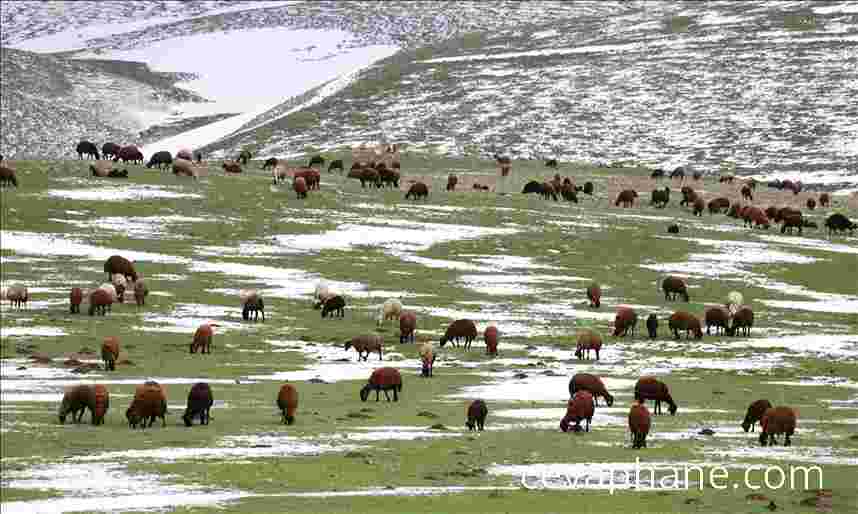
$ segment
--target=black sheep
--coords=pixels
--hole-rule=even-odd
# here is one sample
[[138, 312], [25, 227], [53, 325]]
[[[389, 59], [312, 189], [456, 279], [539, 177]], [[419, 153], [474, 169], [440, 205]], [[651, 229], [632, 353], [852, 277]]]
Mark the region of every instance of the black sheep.
[[79, 142], [76, 148], [76, 152], [79, 156], [79, 159], [83, 159], [83, 156], [92, 157], [96, 160], [99, 160], [100, 158], [98, 150], [95, 144], [89, 141], [83, 141]]
[[146, 165], [147, 169], [156, 166], [161, 170], [168, 168], [172, 164], [173, 160], [172, 156], [169, 151], [159, 151], [152, 155], [149, 161]]
[[657, 336], [657, 331], [658, 325], [657, 316], [654, 314], [650, 314], [646, 321], [646, 325], [648, 332], [650, 338], [655, 339]]
[[521, 194], [525, 194], [534, 193], [541, 194], [543, 190], [541, 182], [533, 181], [529, 181], [524, 187]]
[[191, 427], [194, 418], [199, 417], [201, 425], [208, 425], [210, 418], [210, 410], [213, 404], [213, 398], [210, 386], [206, 383], [196, 383], [190, 390], [187, 401], [187, 406], [183, 418], [186, 427]]
[[344, 317], [345, 300], [340, 294], [327, 299], [323, 305], [321, 312], [321, 317], [324, 318], [330, 313], [333, 318], [336, 314], [340, 317]]

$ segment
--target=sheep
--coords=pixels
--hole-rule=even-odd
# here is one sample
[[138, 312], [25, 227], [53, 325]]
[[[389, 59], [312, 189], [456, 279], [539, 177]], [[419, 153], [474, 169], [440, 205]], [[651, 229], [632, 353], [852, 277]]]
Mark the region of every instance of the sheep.
[[634, 399], [643, 403], [647, 400], [655, 400], [654, 414], [659, 416], [662, 412], [661, 407], [661, 401], [668, 403], [669, 407], [669, 411], [672, 416], [676, 414], [678, 407], [671, 396], [667, 385], [653, 377], [647, 376], [639, 379], [636, 384], [634, 390]]
[[686, 333], [686, 338], [689, 338], [691, 333], [693, 332], [696, 339], [700, 339], [703, 337], [701, 321], [694, 315], [684, 311], [677, 311], [672, 314], [668, 322], [669, 330], [673, 332], [676, 340], [680, 339], [679, 331], [683, 329]]
[[707, 335], [710, 335], [710, 327], [714, 325], [716, 328], [716, 335], [720, 332], [726, 333], [729, 329], [731, 314], [727, 308], [719, 305], [707, 308], [704, 315]]
[[765, 411], [760, 422], [761, 430], [759, 438], [761, 446], [774, 446], [776, 443], [775, 436], [779, 434], [783, 433], [785, 437], [783, 446], [791, 446], [790, 437], [794, 434], [798, 415], [797, 411], [792, 408], [783, 406], [769, 408]]
[[99, 153], [97, 148], [95, 144], [89, 141], [84, 140], [80, 141], [76, 147], [76, 152], [79, 156], [79, 161], [86, 154], [87, 158], [92, 157], [96, 160], [100, 159]]
[[727, 308], [731, 315], [735, 315], [736, 312], [743, 302], [743, 296], [740, 292], [736, 291], [731, 291], [727, 296], [725, 306]]
[[803, 219], [801, 214], [789, 214], [782, 218], [781, 234], [784, 234], [788, 228], [791, 234], [793, 227], [798, 228], [799, 235], [801, 235], [804, 224]]
[[76, 314], [80, 313], [80, 306], [83, 300], [83, 293], [82, 289], [78, 287], [71, 288], [69, 299], [70, 303], [70, 314]]
[[633, 207], [634, 199], [638, 197], [636, 191], [629, 189], [622, 191], [619, 193], [615, 202], [615, 206], [620, 206], [621, 202], [623, 205], [623, 207]]
[[471, 402], [468, 407], [466, 413], [467, 420], [465, 426], [471, 431], [483, 431], [488, 411], [487, 407], [484, 401], [480, 399], [478, 399]]
[[634, 334], [637, 322], [637, 315], [635, 311], [628, 307], [618, 307], [617, 310], [614, 323], [615, 329], [612, 336], [620, 336], [624, 337], [629, 333]]
[[671, 234], [678, 234], [679, 232], [679, 226], [675, 223], [668, 226], [667, 232]]
[[851, 235], [853, 233], [854, 229], [858, 227], [855, 223], [850, 221], [846, 216], [840, 213], [835, 213], [826, 218], [825, 225], [828, 230], [828, 235], [830, 236], [834, 233], [849, 230]]
[[422, 365], [421, 370], [421, 376], [429, 378], [433, 376], [434, 363], [436, 359], [436, 356], [430, 345], [427, 351], [421, 351], [421, 361]]
[[777, 223], [782, 222], [784, 218], [790, 215], [795, 215], [793, 214], [801, 215], [801, 211], [797, 209], [790, 207], [785, 207], [778, 209], [776, 215], [772, 219]]
[[241, 165], [233, 161], [229, 161], [222, 162], [222, 168], [226, 174], [238, 174], [243, 172]]
[[340, 171], [344, 171], [344, 165], [342, 159], [332, 160], [329, 166], [328, 171], [329, 173], [336, 169], [339, 169]]
[[337, 295], [331, 289], [325, 281], [320, 281], [316, 286], [313, 297], [316, 301], [314, 305], [314, 309], [318, 310], [324, 303], [328, 299]]
[[710, 201], [707, 206], [710, 214], [714, 214], [719, 213], [722, 211], [727, 211], [730, 207], [730, 203], [729, 199], [723, 197], [719, 197]]
[[752, 309], [746, 305], [741, 305], [732, 316], [732, 323], [727, 335], [734, 336], [740, 328], [743, 336], [750, 336], [750, 332], [754, 321], [754, 314]]
[[632, 437], [632, 449], [646, 448], [646, 438], [650, 430], [651, 424], [651, 417], [649, 412], [643, 403], [637, 402], [633, 402], [630, 408], [628, 419], [628, 424]]
[[259, 315], [261, 312], [263, 323], [265, 320], [265, 311], [264, 300], [257, 290], [240, 290], [239, 295], [242, 308], [242, 317], [245, 321], [249, 321], [252, 314], [254, 317], [254, 321], [258, 321]]
[[143, 155], [137, 147], [133, 145], [129, 145], [127, 146], [121, 147], [118, 153], [113, 160], [115, 162], [121, 161], [125, 163], [129, 162], [142, 164], [144, 160]]
[[189, 392], [187, 400], [187, 406], [182, 418], [186, 427], [191, 427], [194, 418], [199, 417], [201, 425], [208, 425], [210, 420], [210, 410], [214, 402], [212, 392], [208, 383], [201, 382], [194, 384]]
[[103, 144], [101, 154], [103, 158], [107, 159], [108, 157], [115, 158], [118, 154], [121, 149], [121, 146], [115, 143], [111, 142], [107, 142]]
[[174, 175], [179, 176], [184, 176], [191, 177], [198, 180], [199, 173], [197, 169], [191, 160], [178, 158], [173, 161], [172, 170]]
[[127, 259], [118, 255], [112, 255], [106, 260], [103, 268], [105, 273], [108, 275], [108, 280], [111, 280], [114, 274], [122, 274], [129, 281], [136, 282], [138, 278], [138, 275], [135, 270], [133, 263]]
[[130, 427], [136, 429], [139, 423], [144, 430], [147, 426], [146, 420], [149, 420], [148, 427], [152, 426], [156, 418], [162, 418], [162, 427], [166, 427], [167, 398], [165, 389], [159, 384], [153, 381], [148, 381], [142, 385], [136, 387], [134, 399], [126, 411], [126, 417]]
[[464, 346], [465, 350], [469, 350], [472, 342], [477, 336], [477, 331], [475, 323], [471, 320], [467, 319], [459, 319], [450, 324], [441, 338], [439, 342], [442, 348], [448, 341], [452, 341], [457, 348], [460, 340], [464, 339]]
[[550, 196], [554, 201], [558, 201], [557, 191], [553, 185], [549, 182], [542, 182], [542, 189], [540, 195], [544, 200], [548, 200]]
[[577, 391], [584, 390], [588, 391], [593, 395], [595, 404], [598, 405], [598, 397], [603, 397], [609, 407], [613, 405], [614, 401], [614, 397], [608, 392], [604, 384], [600, 378], [594, 375], [585, 373], [578, 373], [573, 376], [568, 385], [570, 397], [574, 397]]
[[704, 199], [700, 196], [694, 199], [693, 208], [693, 215], [698, 217], [702, 216], [702, 214], [706, 206]]
[[262, 167], [262, 170], [267, 170], [270, 168], [275, 168], [278, 164], [278, 160], [276, 157], [272, 157], [267, 159], [264, 163]]
[[598, 283], [592, 282], [588, 287], [586, 291], [589, 302], [589, 308], [600, 308], [601, 289]]
[[498, 352], [498, 341], [499, 333], [497, 327], [493, 325], [487, 327], [484, 331], [484, 341], [486, 345], [486, 355], [496, 356]]
[[172, 156], [169, 151], [158, 151], [152, 155], [146, 165], [147, 170], [153, 168], [151, 167], [157, 166], [159, 170], [167, 169], [171, 165], [173, 161]]
[[522, 194], [536, 193], [541, 194], [542, 190], [542, 183], [537, 181], [530, 181], [523, 187]]
[[350, 340], [345, 342], [344, 349], [346, 351], [353, 346], [358, 354], [358, 361], [362, 360], [367, 361], [370, 353], [373, 352], [378, 352], [380, 362], [382, 358], [383, 336], [379, 335], [359, 335], [354, 337]]
[[112, 165], [106, 161], [97, 161], [90, 165], [89, 168], [91, 176], [96, 177], [108, 177], [113, 169]]
[[582, 192], [588, 195], [592, 196], [594, 192], [594, 184], [589, 181], [584, 184], [582, 188]]
[[583, 419], [586, 423], [584, 431], [589, 432], [592, 419], [595, 409], [595, 405], [593, 396], [589, 391], [583, 390], [579, 390], [575, 394], [567, 403], [567, 411], [559, 426], [564, 433], [570, 431], [569, 425], [574, 422], [574, 427], [570, 429], [576, 433], [582, 431], [580, 424]]
[[569, 183], [568, 184], [564, 183], [559, 189], [561, 197], [566, 201], [569, 201], [574, 203], [578, 203], [577, 193], [573, 184]]
[[336, 295], [326, 299], [323, 304], [321, 312], [321, 317], [324, 318], [330, 313], [332, 318], [336, 315], [342, 318], [345, 312], [345, 299], [340, 295]]
[[379, 309], [377, 320], [377, 326], [381, 326], [385, 320], [394, 320], [399, 319], [402, 309], [402, 304], [399, 300], [392, 298], [388, 298]]
[[422, 182], [417, 182], [412, 184], [405, 196], [406, 201], [413, 196], [418, 201], [421, 197], [425, 199], [428, 198], [429, 191], [427, 185]]
[[821, 193], [819, 197], [819, 203], [820, 207], [828, 207], [830, 202], [830, 195], [827, 193]]
[[213, 327], [220, 326], [213, 323], [207, 323], [199, 326], [195, 332], [193, 339], [189, 346], [189, 353], [194, 354], [199, 350], [201, 354], [211, 353], [212, 340], [213, 336]]
[[367, 384], [360, 390], [360, 397], [363, 402], [367, 401], [370, 391], [376, 391], [376, 401], [379, 401], [379, 392], [384, 391], [387, 401], [391, 401], [387, 391], [393, 390], [393, 401], [398, 401], [398, 393], [401, 393], [403, 385], [400, 373], [397, 369], [390, 367], [384, 367], [374, 370], [369, 379]]
[[27, 304], [29, 300], [29, 292], [27, 286], [11, 286], [6, 289], [5, 298], [9, 300], [11, 307], [20, 308], [24, 308]]
[[602, 338], [598, 333], [590, 330], [583, 330], [578, 335], [575, 356], [580, 359], [584, 359], [585, 352], [586, 350], [586, 359], [589, 360], [590, 351], [594, 350], [596, 355], [596, 359], [598, 362], [601, 346], [602, 348]]
[[400, 173], [394, 170], [383, 169], [379, 171], [379, 179], [382, 186], [386, 185], [395, 188], [399, 188]]
[[362, 189], [368, 184], [371, 186], [375, 185], [378, 189], [382, 186], [380, 174], [376, 169], [372, 168], [364, 168], [359, 171], [357, 178], [360, 180]]
[[99, 288], [91, 291], [89, 295], [89, 303], [90, 305], [88, 313], [91, 317], [97, 312], [101, 315], [106, 315], [106, 314], [113, 302], [113, 298], [109, 292], [103, 289]]
[[319, 190], [320, 186], [320, 172], [312, 168], [297, 168], [292, 173], [294, 179], [303, 178], [306, 184], [307, 190]]
[[399, 317], [400, 337], [400, 344], [402, 344], [409, 340], [413, 343], [414, 341], [416, 326], [416, 313], [412, 311], [402, 311]]
[[298, 394], [294, 385], [290, 384], [283, 384], [279, 390], [276, 403], [277, 407], [280, 411], [283, 424], [290, 425], [294, 424], [296, 411], [298, 404]]
[[122, 274], [117, 273], [112, 275], [111, 281], [116, 293], [116, 300], [120, 303], [124, 303], [124, 297], [125, 291], [127, 287], [127, 282], [125, 278]]
[[15, 169], [9, 168], [5, 166], [0, 166], [0, 186], [5, 186], [10, 184], [17, 188], [18, 186], [18, 182]]
[[454, 191], [456, 186], [458, 182], [458, 179], [456, 175], [452, 174], [451, 173], [448, 177], [446, 188], [446, 191]]
[[658, 322], [656, 314], [651, 313], [648, 317], [646, 321], [646, 325], [649, 337], [652, 339], [656, 339], [657, 337]]
[[685, 302], [689, 302], [690, 298], [687, 290], [687, 286], [684, 280], [675, 276], [668, 276], [663, 280], [661, 285], [665, 295], [665, 300], [676, 300], [677, 295], [681, 295]]
[[651, 194], [651, 200], [650, 205], [658, 208], [662, 208], [666, 207], [669, 201], [670, 189], [669, 187], [666, 187], [662, 190], [653, 190]]
[[58, 412], [59, 423], [64, 425], [67, 415], [71, 413], [73, 423], [79, 423], [85, 412], [89, 404], [91, 385], [76, 385], [66, 387], [64, 393]]
[[757, 422], [760, 421], [767, 410], [773, 406], [767, 399], [760, 399], [750, 404], [744, 419], [741, 425], [745, 433], [754, 431], [754, 428]]
[[772, 219], [776, 218], [780, 209], [777, 209], [779, 208], [772, 206], [768, 206], [764, 211], [764, 212], [768, 218]]
[[87, 405], [91, 413], [91, 424], [96, 426], [104, 424], [104, 418], [109, 407], [109, 393], [105, 386], [99, 384], [90, 387], [87, 401]]
[[145, 305], [145, 298], [149, 295], [149, 291], [142, 278], [141, 278], [134, 282], [134, 294], [135, 302], [138, 307], [144, 305]]
[[104, 338], [101, 348], [101, 354], [105, 367], [105, 371], [115, 371], [115, 364], [118, 359], [119, 355], [120, 342], [118, 337], [114, 336], [108, 336]]

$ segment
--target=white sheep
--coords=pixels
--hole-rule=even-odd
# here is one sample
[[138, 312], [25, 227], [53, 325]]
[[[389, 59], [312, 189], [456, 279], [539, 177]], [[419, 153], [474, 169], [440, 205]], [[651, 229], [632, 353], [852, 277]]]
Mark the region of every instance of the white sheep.
[[115, 300], [118, 300], [119, 303], [124, 303], [124, 296], [125, 292], [128, 288], [128, 281], [124, 275], [117, 273], [112, 275], [111, 280], [116, 292], [116, 296]]
[[733, 316], [743, 304], [743, 296], [740, 292], [736, 291], [731, 291], [727, 296], [726, 306]]
[[402, 303], [396, 299], [390, 298], [384, 302], [384, 304], [380, 307], [377, 318], [377, 325], [381, 326], [385, 320], [398, 320], [402, 311]]
[[317, 283], [314, 294], [314, 299], [315, 303], [314, 308], [318, 310], [321, 306], [329, 298], [336, 296], [337, 293], [332, 290], [324, 280]]

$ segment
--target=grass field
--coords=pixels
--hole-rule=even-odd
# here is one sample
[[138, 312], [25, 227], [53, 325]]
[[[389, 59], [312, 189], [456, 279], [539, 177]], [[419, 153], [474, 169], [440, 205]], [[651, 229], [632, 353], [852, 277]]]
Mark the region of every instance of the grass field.
[[[321, 190], [300, 201], [286, 186], [277, 189], [255, 161], [245, 175], [224, 177], [215, 162], [207, 179], [196, 182], [132, 165], [130, 179], [94, 179], [79, 161], [14, 161], [21, 187], [2, 192], [2, 284], [28, 286], [32, 300], [25, 310], [2, 306], [2, 512], [175, 511], [179, 512], [569, 512], [764, 512], [772, 505], [789, 512], [855, 512], [858, 469], [858, 238], [809, 229], [801, 237], [750, 229], [723, 215], [696, 217], [679, 205], [678, 182], [667, 209], [649, 208], [646, 170], [601, 168], [561, 163], [560, 174], [595, 183], [596, 194], [575, 204], [542, 200], [533, 195], [443, 191], [447, 174], [495, 174], [495, 163], [404, 154], [403, 175], [434, 176], [428, 201], [405, 201], [400, 190], [362, 189], [357, 181], [323, 171]], [[68, 289], [105, 283], [104, 260], [117, 253], [132, 259], [151, 290], [145, 306], [115, 305], [108, 316], [69, 315]], [[685, 309], [702, 318], [705, 306], [721, 303], [731, 289], [741, 291], [757, 317], [750, 337], [704, 336], [703, 340], [674, 340], [665, 321], [674, 310]], [[631, 450], [626, 418], [635, 380], [646, 374], [660, 375], [680, 407], [676, 416], [657, 416], [645, 450]], [[357, 393], [379, 361], [376, 354], [363, 363], [341, 345], [354, 335], [379, 331], [385, 336], [384, 364], [400, 368], [405, 385], [399, 403], [361, 402]], [[616, 399], [613, 407], [598, 407], [590, 434], [560, 433], [570, 377], [577, 372], [599, 373]], [[745, 434], [739, 426], [749, 402], [761, 398], [797, 408], [800, 416], [792, 447], [760, 448], [755, 433]], [[58, 424], [56, 411], [65, 386], [79, 382], [107, 384], [112, 399], [105, 426]], [[433, 379], [421, 378], [416, 345], [398, 343], [398, 324], [375, 325], [377, 308], [391, 296], [418, 313], [418, 340], [434, 340], [439, 354]], [[123, 417], [136, 386], [149, 378], [166, 385], [169, 401], [168, 426], [132, 431]], [[480, 339], [470, 351], [436, 345], [448, 322], [465, 317], [475, 320], [480, 334], [491, 322], [501, 331], [500, 356], [489, 358]], [[216, 401], [210, 426], [186, 428], [180, 419], [191, 384], [209, 381]], [[633, 305], [642, 320], [656, 312], [661, 322], [657, 341], [647, 339], [642, 321], [635, 337], [611, 337], [615, 307]], [[760, 469], [743, 478], [751, 465], [779, 465], [790, 479], [790, 466], [819, 466], [823, 480], [766, 488]], [[320, 278], [348, 297], [345, 319], [322, 319], [310, 300]], [[113, 372], [64, 364], [70, 357], [95, 364], [103, 336], [120, 336], [124, 362]], [[274, 399], [284, 382], [295, 383], [301, 399], [295, 425], [281, 426]], [[606, 342], [599, 362], [573, 358], [576, 330], [599, 330]], [[258, 288], [266, 300], [266, 323], [241, 321], [238, 289]], [[691, 302], [667, 302], [657, 287], [658, 277], [673, 273], [689, 279]], [[490, 406], [486, 432], [469, 434], [464, 426], [466, 404], [479, 396]], [[188, 354], [188, 344], [198, 324], [218, 322], [211, 355]], [[533, 178], [553, 175], [535, 160], [513, 163], [512, 190]], [[612, 191], [623, 182], [638, 184], [642, 202], [630, 209], [614, 208]], [[637, 489], [625, 489], [622, 483], [635, 459], [660, 469]], [[670, 469], [688, 464], [704, 470], [688, 484], [670, 484]], [[588, 309], [584, 290], [592, 280], [602, 284], [602, 309]], [[725, 467], [727, 489], [713, 487], [709, 474]], [[721, 185], [710, 178], [699, 186], [709, 200]], [[33, 362], [34, 352], [53, 358], [48, 365]], [[810, 214], [820, 227], [829, 209]], [[856, 217], [839, 197], [833, 207]], [[665, 230], [674, 220], [682, 229], [676, 236]]]

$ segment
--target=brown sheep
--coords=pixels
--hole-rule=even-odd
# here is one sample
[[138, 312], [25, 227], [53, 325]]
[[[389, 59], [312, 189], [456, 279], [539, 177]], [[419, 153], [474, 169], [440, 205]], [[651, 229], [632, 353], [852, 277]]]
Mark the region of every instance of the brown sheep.
[[87, 385], [77, 385], [71, 386], [65, 388], [64, 395], [58, 410], [58, 416], [60, 424], [64, 424], [68, 414], [72, 413], [72, 422], [79, 423], [83, 416], [89, 404], [91, 386]]
[[360, 336], [355, 336], [349, 341], [345, 341], [344, 350], [348, 351], [350, 347], [354, 347], [358, 354], [358, 361], [362, 360], [367, 361], [370, 353], [373, 352], [377, 352], [379, 356], [379, 360], [382, 360], [383, 337], [380, 335], [358, 335]]
[[321, 317], [324, 318], [330, 313], [332, 318], [335, 316], [344, 317], [345, 309], [345, 300], [343, 296], [339, 295], [335, 295], [327, 298], [323, 301], [321, 312]]
[[75, 314], [80, 312], [80, 306], [83, 300], [83, 293], [82, 289], [78, 287], [71, 288], [70, 297], [70, 313]]
[[313, 168], [298, 168], [293, 171], [294, 179], [301, 178], [305, 180], [308, 190], [320, 190], [320, 182], [321, 176], [319, 171]]
[[27, 287], [23, 286], [10, 286], [6, 291], [6, 299], [8, 299], [11, 307], [21, 308], [25, 307], [29, 300], [29, 292]]
[[236, 162], [232, 161], [227, 161], [222, 164], [223, 171], [228, 174], [235, 174], [242, 173], [241, 165]]
[[600, 308], [601, 289], [599, 285], [594, 282], [587, 289], [587, 296], [590, 303], [588, 307], [595, 308]]
[[398, 401], [398, 393], [402, 393], [402, 380], [400, 372], [396, 369], [391, 367], [384, 367], [374, 370], [367, 383], [360, 391], [360, 397], [363, 402], [367, 401], [370, 391], [374, 390], [376, 393], [376, 401], [379, 401], [379, 392], [384, 391], [387, 401], [391, 401], [387, 391], [393, 390], [393, 401]]
[[144, 282], [141, 278], [134, 283], [134, 296], [136, 305], [139, 306], [145, 305], [145, 298], [150, 293]]
[[91, 176], [98, 177], [108, 177], [113, 169], [113, 167], [110, 162], [104, 161], [97, 161], [89, 166]]
[[399, 316], [400, 330], [400, 344], [404, 343], [409, 340], [413, 343], [414, 341], [416, 326], [416, 314], [412, 311], [402, 311]]
[[655, 400], [654, 414], [658, 415], [662, 413], [661, 408], [661, 402], [663, 401], [669, 404], [669, 411], [671, 415], [675, 415], [678, 409], [678, 407], [671, 397], [668, 386], [662, 382], [653, 377], [641, 377], [636, 384], [634, 390], [634, 399], [643, 403], [647, 400]]
[[621, 203], [625, 207], [632, 207], [635, 199], [638, 195], [635, 190], [628, 189], [622, 191], [619, 193], [615, 202], [615, 206], [620, 206]]
[[113, 255], [106, 260], [103, 268], [104, 272], [108, 275], [107, 279], [111, 281], [114, 274], [121, 274], [129, 281], [136, 282], [138, 278], [138, 274], [135, 270], [133, 263], [127, 259], [118, 255]]
[[597, 333], [590, 330], [583, 330], [578, 335], [575, 356], [580, 359], [584, 359], [585, 352], [586, 350], [586, 359], [589, 360], [590, 351], [594, 350], [596, 355], [596, 359], [598, 362], [601, 346], [602, 348], [602, 337]]
[[291, 384], [285, 384], [280, 387], [277, 399], [277, 406], [281, 413], [281, 418], [284, 424], [290, 425], [294, 423], [296, 410], [298, 405], [298, 394], [296, 388]]
[[189, 353], [194, 354], [199, 350], [201, 354], [211, 353], [212, 340], [213, 334], [213, 327], [217, 327], [219, 325], [212, 323], [200, 325], [196, 330], [189, 348]]
[[89, 302], [90, 306], [88, 312], [91, 317], [97, 312], [101, 315], [106, 315], [106, 313], [110, 308], [113, 302], [113, 296], [106, 290], [100, 288], [91, 291], [89, 295]]
[[760, 209], [756, 207], [750, 207], [745, 210], [746, 220], [749, 224], [753, 223], [754, 228], [761, 228], [768, 229], [770, 225], [768, 216]]
[[688, 302], [690, 301], [686, 283], [682, 278], [674, 276], [668, 276], [663, 280], [661, 285], [665, 296], [665, 300], [676, 300], [678, 295], [682, 295], [683, 301]]
[[716, 335], [722, 332], [725, 333], [729, 331], [730, 318], [731, 318], [729, 310], [723, 306], [714, 306], [706, 309], [704, 316], [706, 328], [706, 334], [710, 336], [710, 327], [714, 325], [716, 328]]
[[174, 160], [172, 167], [173, 174], [177, 176], [184, 176], [191, 177], [197, 180], [199, 173], [197, 169], [191, 160], [178, 158]]
[[708, 209], [711, 214], [719, 213], [723, 211], [727, 211], [730, 207], [730, 203], [729, 199], [723, 197], [719, 197], [710, 201], [708, 204]]
[[448, 191], [454, 191], [456, 186], [458, 182], [458, 179], [456, 175], [452, 174], [449, 174], [446, 189]]
[[488, 412], [487, 406], [483, 400], [477, 399], [470, 403], [466, 412], [467, 420], [465, 426], [468, 427], [469, 431], [475, 431], [473, 430], [483, 431], [486, 417]]
[[694, 201], [693, 206], [693, 215], [697, 216], [701, 216], [706, 206], [706, 204], [702, 196], [698, 196]]
[[434, 364], [436, 357], [431, 347], [424, 350], [422, 350], [420, 355], [422, 364], [421, 375], [424, 377], [433, 377], [433, 372]]
[[428, 198], [429, 191], [427, 185], [422, 182], [417, 182], [412, 184], [405, 196], [405, 199], [410, 199], [408, 198], [415, 197], [413, 199]]
[[492, 325], [487, 327], [484, 332], [484, 339], [486, 346], [486, 354], [489, 355], [496, 356], [498, 352], [497, 350], [498, 346], [498, 328]]
[[295, 177], [293, 184], [293, 189], [296, 193], [297, 199], [302, 199], [307, 198], [307, 192], [308, 190], [305, 179], [302, 177]]
[[668, 321], [669, 330], [673, 330], [676, 339], [680, 339], [679, 331], [683, 329], [686, 333], [686, 338], [689, 338], [691, 333], [693, 332], [696, 339], [701, 339], [703, 336], [700, 320], [694, 315], [684, 311], [677, 311], [672, 314]]
[[777, 214], [772, 218], [775, 223], [779, 223], [783, 221], [783, 219], [790, 215], [801, 215], [801, 211], [797, 209], [790, 207], [785, 207], [778, 209]]
[[760, 422], [761, 428], [761, 433], [759, 437], [760, 444], [764, 446], [768, 445], [773, 447], [776, 443], [775, 436], [779, 434], [783, 433], [785, 437], [783, 446], [791, 446], [790, 437], [794, 434], [798, 415], [796, 410], [792, 408], [783, 406], [773, 407], [766, 410]]
[[761, 399], [754, 402], [748, 407], [746, 415], [741, 425], [744, 431], [745, 432], [754, 431], [754, 428], [757, 422], [761, 420], [764, 414], [772, 405], [767, 399]]
[[182, 418], [186, 427], [192, 427], [194, 417], [199, 417], [201, 425], [208, 425], [210, 420], [210, 410], [214, 402], [212, 392], [208, 383], [201, 382], [193, 385], [188, 395], [186, 408]]
[[636, 401], [632, 403], [628, 417], [628, 424], [632, 437], [632, 449], [646, 448], [646, 438], [650, 430], [651, 424], [651, 416], [644, 404]]
[[461, 319], [453, 322], [449, 325], [439, 342], [442, 348], [448, 341], [452, 341], [457, 348], [461, 338], [464, 339], [464, 349], [469, 350], [472, 342], [477, 336], [477, 331], [475, 323], [471, 320], [467, 319]]
[[764, 211], [764, 212], [768, 218], [773, 219], [776, 217], [779, 210], [778, 208], [773, 206], [768, 206]]
[[613, 405], [614, 401], [614, 397], [608, 392], [604, 384], [600, 378], [594, 375], [586, 373], [578, 373], [573, 376], [568, 385], [570, 397], [574, 397], [577, 391], [584, 390], [588, 391], [593, 395], [595, 404], [598, 405], [598, 397], [603, 397], [609, 407]]
[[697, 193], [690, 186], [684, 186], [680, 189], [684, 199], [680, 202], [680, 206], [686, 206], [693, 203], [697, 198]]
[[745, 305], [739, 307], [732, 317], [732, 323], [727, 335], [734, 336], [740, 328], [743, 336], [750, 336], [750, 332], [754, 321], [754, 312], [749, 306]]
[[162, 427], [166, 427], [167, 398], [165, 389], [158, 383], [150, 381], [142, 385], [137, 386], [134, 398], [130, 406], [126, 411], [126, 417], [129, 423], [129, 427], [136, 428], [139, 423], [142, 428], [147, 428], [147, 419], [149, 420], [148, 427], [152, 426], [156, 418], [162, 418]]
[[104, 424], [104, 418], [109, 407], [109, 393], [105, 386], [99, 384], [90, 387], [88, 401], [88, 406], [91, 412], [91, 423], [94, 425], [100, 425]]
[[4, 186], [10, 184], [17, 188], [18, 186], [18, 182], [15, 170], [4, 166], [0, 166], [0, 186]]
[[372, 186], [381, 187], [381, 182], [380, 175], [376, 169], [372, 168], [365, 168], [361, 170], [359, 178], [361, 183], [361, 187], [366, 187], [366, 183]]
[[788, 229], [791, 234], [793, 228], [798, 228], [799, 235], [801, 235], [804, 224], [803, 218], [801, 214], [790, 213], [783, 217], [782, 220], [781, 233], [784, 234]]
[[104, 338], [101, 349], [101, 355], [105, 366], [105, 370], [110, 371], [115, 371], [115, 364], [118, 359], [120, 346], [118, 337], [114, 336], [108, 336]]
[[819, 197], [819, 203], [820, 207], [828, 207], [830, 203], [830, 195], [827, 193], [821, 193]]
[[567, 403], [567, 411], [559, 426], [564, 433], [570, 431], [569, 423], [575, 423], [571, 430], [575, 432], [583, 431], [580, 424], [583, 419], [586, 422], [584, 431], [589, 432], [591, 423], [595, 410], [595, 405], [593, 396], [589, 391], [583, 390], [578, 390], [575, 394]]
[[619, 336], [624, 337], [630, 333], [634, 335], [637, 322], [637, 315], [635, 311], [628, 307], [618, 307], [617, 310], [614, 323], [615, 329], [612, 336]]
[[816, 200], [815, 200], [812, 198], [808, 198], [806, 204], [808, 209], [810, 210], [814, 210], [816, 206]]

